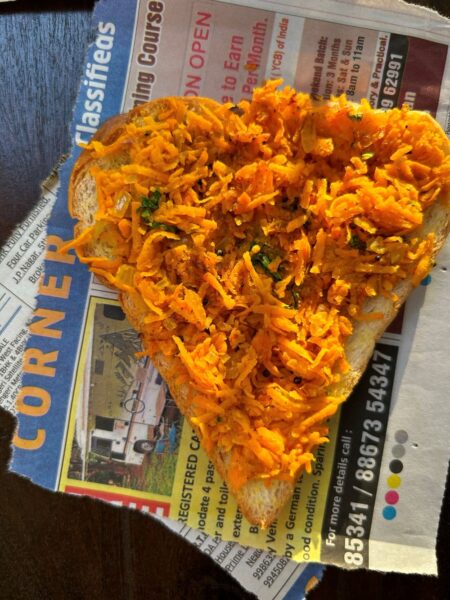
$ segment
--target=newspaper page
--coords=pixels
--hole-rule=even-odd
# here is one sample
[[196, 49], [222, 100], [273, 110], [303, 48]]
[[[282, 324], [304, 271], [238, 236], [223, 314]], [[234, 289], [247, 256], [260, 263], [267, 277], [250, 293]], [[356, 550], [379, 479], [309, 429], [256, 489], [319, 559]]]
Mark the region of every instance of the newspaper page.
[[44, 187], [42, 196], [37, 204], [22, 223], [18, 226], [0, 251], [0, 402], [4, 409], [14, 411], [15, 400], [21, 379], [21, 370], [23, 353], [28, 335], [26, 326], [34, 306], [38, 282], [43, 270], [44, 251], [46, 247], [46, 226], [56, 195], [48, 188]]
[[[179, 413], [164, 382], [148, 360], [136, 360], [137, 337], [123, 316], [114, 293], [100, 285], [71, 254], [64, 255], [57, 251], [72, 234], [72, 224], [66, 209], [67, 179], [79, 151], [76, 145], [87, 141], [106, 117], [164, 95], [204, 95], [228, 102], [250, 97], [254, 86], [268, 78], [281, 77], [296, 88], [326, 97], [343, 93], [355, 100], [366, 96], [375, 107], [388, 108], [405, 103], [431, 113], [449, 130], [449, 66], [445, 19], [392, 2], [382, 10], [348, 2], [329, 2], [319, 7], [307, 2], [137, 1], [110, 0], [96, 6], [97, 37], [88, 54], [72, 125], [74, 153], [61, 170], [61, 183], [48, 226], [46, 262], [24, 356], [22, 385], [15, 401], [19, 420], [12, 468], [48, 488], [95, 497], [156, 514], [205, 551], [262, 598], [283, 597], [294, 579], [305, 577], [304, 563], [328, 563], [346, 567], [435, 574], [435, 541], [450, 449], [446, 426], [450, 411], [446, 397], [450, 374], [443, 366], [448, 356], [450, 320], [438, 300], [448, 293], [449, 248], [442, 252], [432, 275], [415, 291], [403, 312], [380, 342], [356, 391], [330, 423], [330, 442], [318, 449], [313, 474], [300, 477], [291, 502], [265, 532], [247, 522], [199, 445], [199, 441]], [[31, 276], [42, 267], [31, 257], [44, 238], [21, 250], [18, 235], [5, 248], [1, 256], [0, 274], [4, 274], [6, 310], [0, 307], [3, 356], [10, 367], [5, 367], [5, 403], [11, 406], [17, 391], [18, 378], [12, 361], [19, 356], [26, 336], [17, 324], [32, 302]], [[32, 217], [28, 237], [38, 226], [37, 217]], [[43, 195], [51, 203], [53, 190]]]

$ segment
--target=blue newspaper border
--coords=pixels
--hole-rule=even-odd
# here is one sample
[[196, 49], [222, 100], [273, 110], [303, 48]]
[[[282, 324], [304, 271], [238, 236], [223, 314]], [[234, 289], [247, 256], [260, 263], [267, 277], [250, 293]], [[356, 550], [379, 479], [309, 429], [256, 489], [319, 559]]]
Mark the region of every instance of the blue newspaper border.
[[[18, 409], [18, 423], [11, 469], [28, 477], [34, 482], [46, 488], [56, 489], [59, 472], [61, 453], [65, 435], [67, 416], [70, 408], [72, 376], [76, 369], [77, 350], [83, 327], [87, 293], [91, 276], [85, 267], [72, 257], [72, 262], [63, 262], [47, 256], [45, 263], [45, 274], [32, 321], [26, 350], [32, 364], [37, 364], [24, 370]], [[127, 1], [106, 2], [102, 0], [96, 6], [93, 16], [93, 25], [96, 30], [95, 40], [88, 49], [70, 130], [74, 146], [71, 155], [60, 169], [60, 184], [48, 227], [48, 234], [56, 240], [54, 249], [71, 238], [74, 222], [67, 211], [67, 198], [70, 173], [82, 149], [75, 143], [89, 140], [100, 123], [119, 112], [121, 107], [121, 96], [110, 91], [121, 88], [128, 69], [131, 42], [127, 33], [134, 26], [135, 12]]]

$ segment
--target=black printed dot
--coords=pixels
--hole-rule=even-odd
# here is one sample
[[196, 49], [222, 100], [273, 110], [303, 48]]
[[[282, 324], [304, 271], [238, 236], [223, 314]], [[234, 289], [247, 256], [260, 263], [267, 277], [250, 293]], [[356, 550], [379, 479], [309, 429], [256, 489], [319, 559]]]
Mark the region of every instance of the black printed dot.
[[389, 465], [390, 471], [393, 473], [397, 474], [403, 471], [403, 463], [399, 460], [392, 460]]

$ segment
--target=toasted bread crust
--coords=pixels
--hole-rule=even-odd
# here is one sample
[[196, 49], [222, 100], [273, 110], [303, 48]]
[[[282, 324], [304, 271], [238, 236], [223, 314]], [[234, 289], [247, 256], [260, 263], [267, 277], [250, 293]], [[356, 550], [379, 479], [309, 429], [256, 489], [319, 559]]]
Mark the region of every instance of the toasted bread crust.
[[[384, 319], [367, 322], [354, 322], [354, 332], [347, 340], [345, 348], [350, 369], [330, 392], [348, 397], [360, 378], [372, 355], [375, 344], [397, 314], [401, 306], [413, 289], [412, 280], [403, 280], [394, 290], [399, 299], [394, 305], [392, 301], [380, 296], [366, 302], [365, 312], [384, 312]], [[253, 480], [246, 483], [238, 490], [232, 490], [242, 512], [251, 523], [266, 527], [275, 519], [280, 510], [292, 495], [294, 483], [274, 479], [268, 483], [261, 480]], [[87, 152], [83, 152], [73, 170], [69, 187], [69, 208], [72, 216], [79, 220], [75, 228], [75, 235], [79, 234], [94, 221], [96, 206], [95, 184], [89, 174], [92, 158]], [[154, 101], [136, 109], [125, 115], [120, 115], [109, 120], [100, 128], [94, 138], [104, 144], [112, 143], [123, 130], [125, 124], [139, 118], [143, 114], [150, 114], [156, 117], [167, 105], [171, 98]], [[425, 212], [424, 223], [419, 234], [423, 236], [432, 231], [435, 233], [434, 257], [438, 254], [449, 232], [450, 224], [449, 201], [448, 195], [442, 197]], [[172, 394], [183, 414], [190, 420], [191, 411], [188, 399], [189, 388], [187, 384], [180, 385], [170, 380], [170, 373], [179, 364], [176, 357], [168, 358], [159, 353], [152, 357], [154, 364], [168, 384]], [[145, 339], [142, 310], [128, 293], [121, 293], [120, 300], [125, 313], [133, 326], [142, 335], [145, 348]], [[227, 481], [227, 466], [230, 456], [216, 449], [212, 454], [211, 458], [223, 479]], [[184, 98], [185, 103], [193, 108], [199, 103], [206, 103], [211, 106], [217, 103], [211, 100], [202, 98]], [[101, 256], [105, 254], [105, 248], [88, 246], [85, 250], [86, 254]], [[430, 121], [430, 127], [439, 127], [430, 117], [426, 116]], [[108, 161], [101, 158], [102, 166], [107, 168]], [[126, 162], [126, 155], [120, 158]]]

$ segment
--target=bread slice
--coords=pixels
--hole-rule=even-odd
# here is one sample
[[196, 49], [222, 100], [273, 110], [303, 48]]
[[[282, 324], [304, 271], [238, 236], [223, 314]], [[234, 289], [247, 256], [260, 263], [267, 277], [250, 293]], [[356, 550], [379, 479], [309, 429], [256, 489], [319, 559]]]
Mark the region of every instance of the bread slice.
[[[99, 205], [95, 179], [91, 171], [93, 166], [108, 170], [128, 164], [130, 157], [125, 147], [121, 146], [117, 150], [102, 157], [95, 156], [91, 149], [82, 153], [73, 169], [69, 190], [69, 206], [71, 214], [77, 221], [73, 236], [84, 243], [76, 243], [77, 251], [82, 261], [89, 257], [101, 257], [113, 260], [118, 257], [123, 259], [123, 253], [114, 235], [89, 237], [83, 240], [83, 233], [88, 231], [96, 222]], [[414, 286], [413, 277], [409, 276], [396, 283], [391, 295], [380, 295], [367, 299], [362, 308], [364, 313], [383, 313], [384, 318], [373, 320], [352, 320], [353, 332], [346, 340], [344, 348], [349, 368], [328, 390], [329, 394], [344, 399], [348, 397], [363, 373], [373, 352], [375, 344], [393, 319]], [[282, 507], [291, 497], [296, 478], [288, 480], [275, 476], [266, 478], [253, 478], [238, 486], [230, 486], [242, 512], [251, 523], [266, 527], [274, 520]], [[423, 224], [404, 237], [412, 236], [424, 239], [431, 232], [435, 233], [430, 262], [434, 261], [448, 234], [450, 218], [448, 188], [448, 181], [424, 213]], [[141, 124], [144, 116], [152, 116], [157, 123], [160, 114], [165, 115], [173, 106], [174, 99], [169, 98], [154, 101], [137, 108], [125, 115], [121, 115], [107, 121], [93, 138], [106, 146], [113, 145], [129, 124]], [[151, 359], [168, 384], [172, 394], [183, 414], [191, 421], [194, 415], [191, 399], [192, 387], [189, 381], [178, 382], [173, 373], [183, 367], [179, 356], [167, 356], [160, 352], [151, 352]], [[122, 307], [130, 322], [141, 335], [145, 349], [152, 346], [145, 325], [146, 307], [139, 295], [122, 289], [120, 296]], [[215, 444], [208, 452], [223, 479], [230, 483], [229, 472], [231, 453]], [[212, 111], [216, 110], [217, 104], [206, 98], [184, 98], [175, 101], [184, 103], [185, 107], [201, 115], [205, 106]], [[438, 124], [427, 113], [420, 116], [431, 131], [435, 132], [442, 151], [448, 156], [450, 146]], [[190, 422], [201, 438], [201, 433], [195, 420]], [[349, 103], [342, 107], [346, 110], [359, 110]]]

